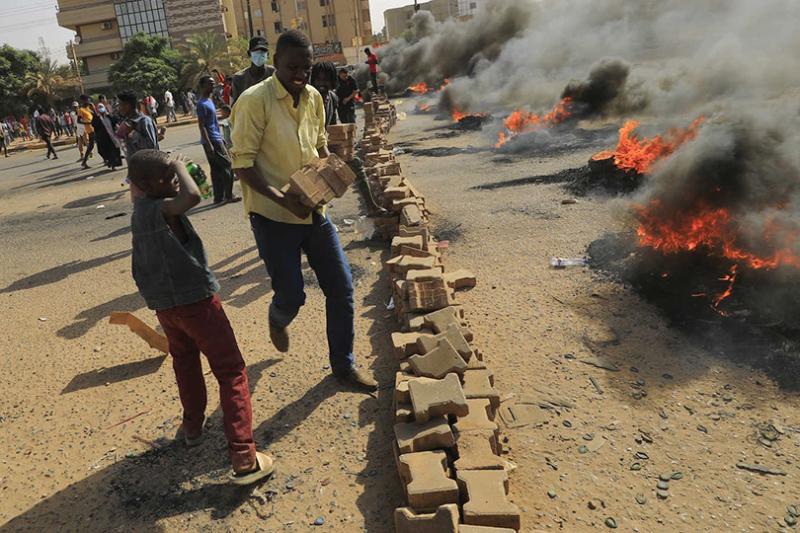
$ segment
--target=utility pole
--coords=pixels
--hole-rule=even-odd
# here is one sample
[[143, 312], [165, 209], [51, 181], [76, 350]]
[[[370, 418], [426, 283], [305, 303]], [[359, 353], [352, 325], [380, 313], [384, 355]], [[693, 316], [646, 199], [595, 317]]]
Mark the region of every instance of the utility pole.
[[72, 58], [75, 71], [79, 81], [80, 90], [81, 94], [85, 94], [84, 86], [76, 53], [74, 45], [74, 39], [70, 39], [70, 47], [72, 54]]
[[254, 34], [251, 7], [251, 2], [250, 0], [246, 0], [247, 17], [248, 21], [249, 38], [253, 38]]
[[418, 4], [418, 0], [414, 0], [414, 10], [415, 12], [419, 11], [420, 7]]

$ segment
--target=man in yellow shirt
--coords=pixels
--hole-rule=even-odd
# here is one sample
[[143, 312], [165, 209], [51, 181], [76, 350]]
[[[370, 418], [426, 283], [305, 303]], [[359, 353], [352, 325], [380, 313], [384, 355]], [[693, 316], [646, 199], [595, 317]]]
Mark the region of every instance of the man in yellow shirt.
[[88, 95], [81, 95], [80, 98], [81, 102], [81, 106], [78, 111], [78, 122], [84, 126], [86, 134], [88, 138], [88, 145], [84, 153], [82, 161], [82, 168], [86, 169], [90, 168], [87, 163], [88, 158], [90, 157], [95, 144], [95, 136], [94, 129], [92, 125], [95, 115], [94, 108]]
[[274, 293], [269, 310], [270, 337], [278, 351], [287, 352], [289, 348], [288, 327], [306, 301], [301, 266], [301, 251], [305, 253], [326, 298], [327, 335], [331, 368], [334, 375], [345, 384], [372, 391], [377, 390], [377, 384], [371, 376], [356, 368], [353, 352], [354, 330], [354, 302], [351, 270], [333, 226], [322, 207], [311, 211], [295, 195], [281, 192], [291, 176], [313, 157], [328, 157], [324, 104], [318, 91], [308, 84], [312, 63], [312, 45], [302, 32], [291, 30], [282, 34], [278, 40], [274, 60], [276, 71], [273, 76], [251, 87], [239, 96], [232, 110], [232, 165], [241, 181], [245, 211], [249, 216], [260, 255], [266, 265]]

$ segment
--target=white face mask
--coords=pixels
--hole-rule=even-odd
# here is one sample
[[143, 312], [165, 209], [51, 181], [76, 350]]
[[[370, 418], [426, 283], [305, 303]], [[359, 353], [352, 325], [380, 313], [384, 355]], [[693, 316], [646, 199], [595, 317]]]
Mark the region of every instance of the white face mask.
[[255, 50], [250, 53], [251, 60], [254, 65], [258, 67], [261, 67], [265, 65], [267, 60], [268, 54], [266, 51], [259, 50]]

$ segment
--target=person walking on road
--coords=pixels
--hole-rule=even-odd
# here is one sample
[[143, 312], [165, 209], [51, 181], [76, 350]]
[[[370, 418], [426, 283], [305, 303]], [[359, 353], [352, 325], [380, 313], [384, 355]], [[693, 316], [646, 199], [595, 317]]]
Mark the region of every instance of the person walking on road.
[[249, 216], [256, 243], [270, 277], [274, 294], [269, 310], [269, 331], [271, 340], [278, 352], [288, 352], [290, 341], [288, 328], [305, 302], [301, 255], [304, 251], [326, 298], [327, 336], [331, 369], [336, 379], [346, 385], [369, 391], [377, 391], [377, 383], [370, 375], [356, 367], [354, 353], [354, 295], [351, 270], [334, 227], [323, 207], [312, 210], [305, 206], [297, 195], [282, 191], [290, 176], [314, 158], [328, 156], [324, 106], [319, 92], [307, 83], [312, 67], [312, 44], [301, 31], [291, 30], [281, 34], [276, 45], [274, 76], [240, 94], [232, 113], [233, 164], [242, 183], [245, 213]]
[[95, 115], [93, 106], [88, 95], [80, 95], [81, 105], [78, 111], [78, 120], [84, 127], [87, 138], [87, 145], [81, 161], [83, 170], [90, 168], [87, 161], [92, 155], [92, 153], [95, 143], [95, 133], [92, 124]]
[[35, 120], [36, 122], [36, 129], [39, 136], [45, 144], [47, 149], [46, 158], [49, 159], [51, 154], [53, 155], [53, 159], [59, 159], [52, 145], [51, 138], [55, 130], [55, 125], [50, 115], [45, 113], [43, 109], [39, 109], [38, 115]]
[[121, 156], [119, 146], [119, 141], [115, 135], [115, 131], [117, 124], [116, 118], [109, 115], [108, 111], [105, 105], [99, 104], [97, 108], [98, 113], [95, 123], [95, 131], [97, 148], [107, 167], [114, 171], [118, 167], [122, 166]]
[[174, 98], [170, 90], [166, 90], [164, 94], [164, 98], [166, 119], [167, 122], [176, 122], [177, 120], [175, 109], [175, 103]]
[[249, 43], [249, 47], [248, 54], [251, 60], [251, 66], [235, 73], [232, 78], [231, 87], [231, 100], [230, 105], [232, 106], [241, 94], [250, 87], [264, 80], [273, 75], [275, 69], [271, 66], [266, 64], [268, 59], [268, 45], [265, 37], [253, 37]]
[[349, 73], [346, 68], [341, 68], [338, 73], [338, 85], [336, 92], [339, 100], [338, 109], [339, 120], [343, 124], [356, 123], [355, 99], [359, 89], [356, 81]]
[[216, 107], [211, 99], [215, 86], [215, 80], [210, 76], [203, 76], [199, 83], [199, 88], [201, 97], [197, 104], [198, 125], [201, 133], [201, 140], [211, 171], [211, 177], [214, 196], [214, 204], [238, 202], [242, 199], [233, 195], [233, 187], [234, 177], [231, 165], [231, 158], [219, 127]]
[[8, 125], [4, 122], [0, 122], [0, 147], [3, 151], [5, 158], [9, 157], [8, 150], [8, 145], [11, 141], [10, 130]]

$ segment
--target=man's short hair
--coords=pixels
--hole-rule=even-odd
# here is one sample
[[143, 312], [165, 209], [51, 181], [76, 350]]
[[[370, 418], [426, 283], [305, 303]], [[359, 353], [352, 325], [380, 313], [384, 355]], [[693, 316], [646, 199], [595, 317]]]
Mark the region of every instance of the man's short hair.
[[289, 48], [308, 48], [312, 46], [312, 44], [308, 37], [301, 31], [293, 29], [282, 33], [278, 39], [275, 53], [278, 54], [283, 50]]
[[79, 98], [82, 101], [89, 101], [89, 96], [85, 94], [81, 94]]
[[117, 95], [118, 100], [121, 102], [126, 102], [130, 104], [135, 106], [137, 102], [137, 97], [134, 93], [130, 92], [122, 92]]
[[170, 156], [166, 153], [162, 151], [153, 149], [143, 149], [135, 153], [128, 161], [128, 177], [134, 184], [143, 189], [147, 189], [148, 182], [162, 175], [170, 161]]

